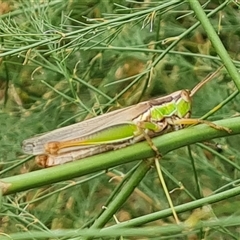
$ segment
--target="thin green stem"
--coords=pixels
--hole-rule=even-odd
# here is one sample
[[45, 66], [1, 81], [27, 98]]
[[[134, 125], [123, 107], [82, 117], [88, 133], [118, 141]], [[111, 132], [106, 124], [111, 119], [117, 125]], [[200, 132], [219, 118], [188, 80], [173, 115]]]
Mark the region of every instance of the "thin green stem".
[[[14, 193], [56, 182], [70, 179], [98, 171], [106, 169], [129, 162], [138, 160], [139, 158], [144, 159], [154, 157], [154, 153], [147, 143], [144, 141], [122, 149], [101, 154], [63, 165], [19, 175], [1, 179], [1, 186], [5, 195]], [[152, 139], [153, 143], [159, 150], [162, 155], [164, 155], [173, 150], [191, 144], [219, 137], [224, 137], [240, 133], [240, 117], [232, 118], [214, 122], [215, 124], [229, 128], [232, 130], [231, 134], [224, 131], [220, 131], [204, 125], [204, 124], [166, 134]]]
[[121, 190], [121, 194], [118, 194], [111, 203], [107, 206], [106, 205], [106, 209], [102, 214], [94, 223], [91, 228], [92, 229], [100, 228], [104, 226], [108, 221], [109, 219], [113, 217], [113, 216], [123, 203], [127, 200], [134, 190], [135, 188], [142, 180], [151, 167], [152, 163], [152, 161], [146, 160], [144, 161], [142, 161], [142, 162], [132, 175], [130, 179], [126, 181], [126, 182]]
[[197, 190], [198, 197], [197, 195], [197, 197], [198, 199], [202, 197], [201, 185], [200, 184], [198, 177], [196, 166], [194, 159], [192, 155], [190, 146], [187, 147], [189, 156], [191, 160], [191, 163], [193, 170], [194, 177]]
[[202, 115], [201, 119], [205, 119], [212, 115], [228, 103], [233, 99], [239, 94], [239, 91], [237, 90], [234, 92], [223, 101], [216, 106], [203, 116]]
[[[236, 196], [240, 194], [240, 186], [239, 186], [229, 190], [200, 199], [190, 202], [181, 205], [175, 206], [175, 212], [180, 213], [192, 210], [201, 207], [205, 205], [214, 203]], [[118, 229], [126, 227], [134, 227], [143, 225], [150, 222], [165, 218], [171, 215], [173, 211], [169, 208], [161, 211], [150, 214], [134, 219], [124, 222], [118, 224], [110, 227], [108, 227], [102, 230], [103, 231], [111, 229]]]
[[172, 211], [172, 213], [177, 224], [181, 223], [180, 222], [175, 210], [173, 203], [171, 198], [163, 176], [161, 168], [159, 161], [159, 159], [157, 158], [155, 158], [155, 164], [159, 179], [164, 191], [168, 201], [170, 207]]
[[217, 33], [216, 32], [204, 11], [198, 0], [188, 0], [189, 4], [195, 13], [202, 26], [206, 32], [212, 44], [223, 63], [228, 71], [229, 74], [235, 83], [235, 84], [239, 91], [240, 91], [240, 76], [235, 66], [234, 65], [232, 60], [225, 48]]
[[21, 52], [51, 43], [55, 42], [56, 41], [61, 41], [65, 39], [69, 38], [72, 36], [80, 36], [86, 32], [90, 30], [96, 30], [95, 34], [97, 34], [98, 30], [105, 26], [111, 26], [117, 23], [133, 19], [134, 17], [141, 16], [148, 14], [154, 11], [158, 11], [162, 9], [164, 9], [171, 6], [175, 4], [181, 4], [181, 0], [173, 0], [163, 4], [162, 4], [157, 7], [144, 10], [129, 14], [124, 15], [110, 20], [88, 26], [79, 30], [68, 32], [70, 33], [64, 33], [56, 31], [52, 31], [54, 36], [50, 37], [46, 37], [49, 35], [43, 33], [41, 37], [45, 38], [44, 40], [40, 40], [34, 43], [25, 45], [18, 48], [14, 48], [13, 50], [8, 50], [4, 52], [0, 53], [0, 57], [4, 57], [4, 56], [17, 54]]

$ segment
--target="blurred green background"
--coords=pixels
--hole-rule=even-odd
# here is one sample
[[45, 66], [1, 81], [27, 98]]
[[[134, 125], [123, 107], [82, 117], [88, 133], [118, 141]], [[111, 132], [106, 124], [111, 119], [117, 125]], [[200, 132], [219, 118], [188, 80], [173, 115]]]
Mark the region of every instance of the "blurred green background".
[[[141, 101], [168, 94], [179, 89], [191, 89], [200, 81], [219, 67], [221, 62], [201, 25], [188, 33], [188, 29], [197, 21], [195, 15], [185, 1], [141, 1], [107, 0], [101, 1], [81, 0], [25, 1], [3, 0], [0, 3], [0, 64], [0, 124], [1, 128], [0, 141], [0, 168], [2, 178], [28, 172], [39, 169], [33, 160], [27, 161], [21, 150], [21, 142], [28, 137], [64, 126], [116, 109], [135, 104]], [[75, 185], [68, 181], [7, 196], [2, 201], [2, 211], [0, 217], [0, 232], [7, 234], [60, 229], [79, 229], [100, 212], [108, 197], [119, 182], [119, 176], [128, 172], [137, 163], [132, 163], [117, 168], [107, 173], [74, 179]], [[196, 159], [197, 174], [201, 187], [202, 196], [207, 196], [222, 188], [227, 189], [238, 183], [239, 171], [221, 158], [227, 158], [239, 167], [239, 136], [216, 139], [210, 142], [212, 151], [203, 147], [195, 145], [191, 147], [192, 156]], [[119, 221], [124, 221], [169, 207], [155, 170], [152, 169], [126, 203], [121, 207], [116, 215]], [[240, 51], [239, 5], [238, 1], [229, 1], [209, 18], [237, 68], [240, 63]], [[193, 118], [199, 118], [227, 98], [236, 88], [227, 72], [223, 69], [217, 78], [211, 81], [194, 96], [192, 114]], [[167, 154], [161, 162], [162, 166], [196, 198], [198, 194], [190, 156], [186, 147]], [[230, 228], [212, 229], [208, 232], [200, 231], [191, 234], [183, 233], [174, 239], [201, 239], [201, 235], [208, 239], [239, 239], [239, 226]], [[211, 206], [211, 214], [206, 218], [236, 217], [236, 224], [239, 220], [239, 198], [235, 197]], [[240, 111], [238, 95], [208, 120], [223, 119], [238, 115]], [[176, 189], [171, 195], [175, 206], [192, 200], [186, 192], [178, 188], [176, 183], [166, 178], [169, 191]], [[211, 1], [200, 1], [206, 13], [214, 11], [226, 1], [213, 0]], [[148, 224], [152, 226], [160, 226], [175, 222], [171, 217]], [[184, 222], [192, 216], [198, 220], [203, 217], [197, 217], [191, 212], [180, 214], [180, 219]], [[221, 150], [215, 147], [216, 142], [221, 146]], [[113, 218], [109, 225], [115, 224]]]

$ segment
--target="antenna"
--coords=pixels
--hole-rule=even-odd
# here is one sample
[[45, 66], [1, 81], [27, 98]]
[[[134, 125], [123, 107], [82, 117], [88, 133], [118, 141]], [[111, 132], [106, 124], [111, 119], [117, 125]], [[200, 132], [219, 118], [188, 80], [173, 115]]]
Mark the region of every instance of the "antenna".
[[217, 76], [217, 75], [224, 66], [223, 64], [222, 66], [221, 66], [214, 72], [210, 74], [204, 79], [199, 83], [191, 90], [190, 97], [191, 97], [204, 85], [209, 81], [215, 77]]

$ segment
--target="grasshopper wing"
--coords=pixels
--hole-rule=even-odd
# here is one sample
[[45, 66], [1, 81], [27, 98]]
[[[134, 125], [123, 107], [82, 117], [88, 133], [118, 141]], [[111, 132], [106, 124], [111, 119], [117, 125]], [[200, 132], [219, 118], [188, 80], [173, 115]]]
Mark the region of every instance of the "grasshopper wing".
[[138, 104], [104, 114], [81, 122], [61, 128], [52, 131], [24, 140], [22, 144], [23, 153], [37, 155], [45, 153], [45, 145], [50, 142], [58, 141], [65, 141], [73, 139], [87, 135], [90, 135], [115, 125], [122, 124], [130, 122], [135, 118], [147, 111], [151, 106], [150, 101], [146, 101]]

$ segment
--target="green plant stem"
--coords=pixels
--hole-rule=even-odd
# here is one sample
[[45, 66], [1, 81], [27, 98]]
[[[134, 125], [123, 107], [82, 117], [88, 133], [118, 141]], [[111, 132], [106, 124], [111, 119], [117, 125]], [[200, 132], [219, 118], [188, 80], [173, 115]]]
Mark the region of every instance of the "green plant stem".
[[118, 194], [111, 203], [107, 206], [105, 211], [103, 213], [94, 223], [91, 227], [91, 229], [93, 229], [102, 228], [116, 212], [121, 206], [127, 200], [134, 190], [135, 188], [142, 180], [151, 167], [152, 163], [152, 161], [148, 160], [144, 160], [138, 167], [127, 182], [125, 184], [121, 190], [121, 194]]
[[228, 103], [236, 97], [239, 93], [239, 91], [237, 90], [235, 91], [224, 100], [216, 106], [213, 108], [208, 112], [201, 117], [201, 119], [205, 119], [212, 115]]
[[[200, 22], [197, 22], [181, 34], [176, 39], [176, 40], [171, 43], [154, 61], [153, 63], [146, 68], [145, 72], [151, 71], [151, 69], [157, 65], [170, 51], [172, 49], [185, 37], [189, 34], [200, 25]], [[124, 90], [119, 93], [110, 101], [109, 101], [107, 105], [111, 104], [119, 98], [139, 80], [144, 74], [145, 73], [141, 73], [137, 78], [128, 85], [128, 87], [124, 88]], [[228, 2], [228, 0], [227, 0], [222, 3], [222, 4], [212, 11], [207, 15], [209, 17], [215, 14], [226, 6]], [[154, 50], [155, 52], [158, 50]], [[1, 53], [0, 55], [1, 57]], [[141, 50], [142, 52], [142, 49]]]
[[[231, 197], [236, 196], [240, 194], [240, 186], [239, 186], [232, 189], [213, 195], [200, 199], [180, 205], [174, 207], [175, 211], [178, 213], [180, 213], [198, 208], [203, 206], [207, 204], [211, 204], [225, 199], [229, 199]], [[172, 211], [169, 207], [168, 209], [163, 210], [140, 217], [124, 222], [115, 225], [110, 227], [105, 228], [103, 231], [106, 229], [106, 230], [111, 229], [115, 229], [127, 227], [133, 227], [140, 226], [144, 224], [164, 218], [172, 215]]]
[[[136, 170], [142, 162], [139, 162], [139, 164], [136, 164], [133, 169], [123, 176], [122, 180], [117, 186], [111, 194], [107, 200], [105, 204], [106, 204], [107, 207], [113, 200], [118, 193], [119, 195], [119, 193], [124, 185], [129, 179], [130, 177]], [[106, 209], [102, 209], [102, 210], [96, 218], [96, 220], [99, 216], [103, 215], [102, 214], [105, 210]]]
[[240, 76], [238, 72], [224, 46], [218, 35], [214, 29], [198, 0], [188, 0], [189, 4], [195, 13], [202, 26], [206, 32], [211, 42], [217, 53], [221, 59], [227, 70], [229, 74], [235, 83], [235, 84], [240, 92]]
[[240, 166], [238, 164], [233, 161], [229, 159], [223, 155], [219, 153], [210, 147], [206, 146], [206, 145], [201, 143], [197, 143], [197, 145], [201, 147], [201, 148], [206, 150], [208, 151], [219, 158], [222, 162], [224, 162], [230, 166], [234, 169], [240, 171]]
[[[82, 176], [91, 173], [110, 168], [111, 167], [138, 160], [150, 158], [155, 156], [155, 154], [151, 149], [146, 141], [115, 151], [112, 151], [90, 157], [79, 161], [75, 161], [67, 164], [23, 174], [5, 178], [0, 180], [0, 186], [2, 189], [4, 195], [14, 193], [49, 184]], [[227, 127], [231, 129], [233, 133], [229, 134], [224, 131], [216, 130], [205, 125], [200, 125], [166, 134], [152, 139], [153, 143], [157, 146], [161, 154], [164, 155], [173, 150], [187, 145], [219, 137], [223, 137], [240, 133], [240, 117], [237, 117], [214, 122], [215, 124]]]
[[89, 31], [91, 31], [95, 29], [100, 29], [105, 26], [116, 26], [113, 24], [118, 23], [124, 21], [130, 20], [143, 15], [148, 14], [154, 11], [158, 11], [172, 6], [173, 5], [181, 4], [181, 0], [173, 0], [163, 4], [162, 4], [154, 8], [149, 8], [133, 13], [124, 15], [120, 17], [111, 19], [112, 20], [105, 21], [101, 23], [93, 24], [82, 29], [74, 31], [67, 33], [66, 34], [58, 31], [53, 31], [53, 36], [46, 39], [47, 34], [42, 33], [42, 36], [45, 36], [44, 39], [31, 44], [27, 44], [26, 46], [22, 46], [18, 48], [14, 48], [13, 50], [8, 50], [4, 52], [0, 53], [0, 57], [2, 57], [10, 55], [14, 55], [27, 50], [52, 43], [56, 41], [60, 41], [66, 38], [69, 38], [73, 36], [80, 36], [82, 33], [82, 36], [89, 34]]
[[191, 149], [189, 145], [188, 148], [188, 152], [191, 162], [191, 164], [193, 169], [193, 173], [195, 181], [196, 188], [198, 196], [197, 197], [198, 199], [202, 197], [202, 193], [201, 189], [200, 180], [199, 182], [197, 171], [196, 164], [192, 155]]
[[[113, 239], [113, 237], [125, 236], [126, 237], [133, 237], [136, 239], [139, 235], [139, 239], [150, 237], [156, 237], [153, 239], [159, 239], [161, 236], [164, 239], [179, 239], [179, 234], [181, 234], [184, 232], [190, 234], [202, 228], [206, 229], [211, 228], [228, 227], [239, 226], [239, 216], [233, 216], [230, 218], [226, 217], [219, 219], [211, 219], [207, 221], [203, 221], [195, 226], [195, 227], [190, 229], [183, 224], [178, 225], [176, 224], [169, 224], [162, 226], [156, 226], [133, 228], [125, 228], [113, 229], [109, 228], [102, 231], [101, 229], [93, 230], [89, 231], [88, 229], [81, 230], [71, 229], [60, 229], [44, 231], [27, 231], [9, 234], [7, 236], [3, 235], [1, 236], [1, 240], [18, 240], [33, 239], [33, 235], [35, 240], [38, 239], [45, 239], [49, 238], [56, 239], [60, 238], [67, 239], [72, 239], [76, 236], [82, 236], [89, 237], [98, 236], [98, 240], [101, 237], [105, 239]], [[176, 237], [174, 234], [178, 234]], [[230, 239], [236, 239], [235, 237]], [[166, 236], [166, 238], [163, 237]], [[168, 237], [171, 236], [171, 238]]]

